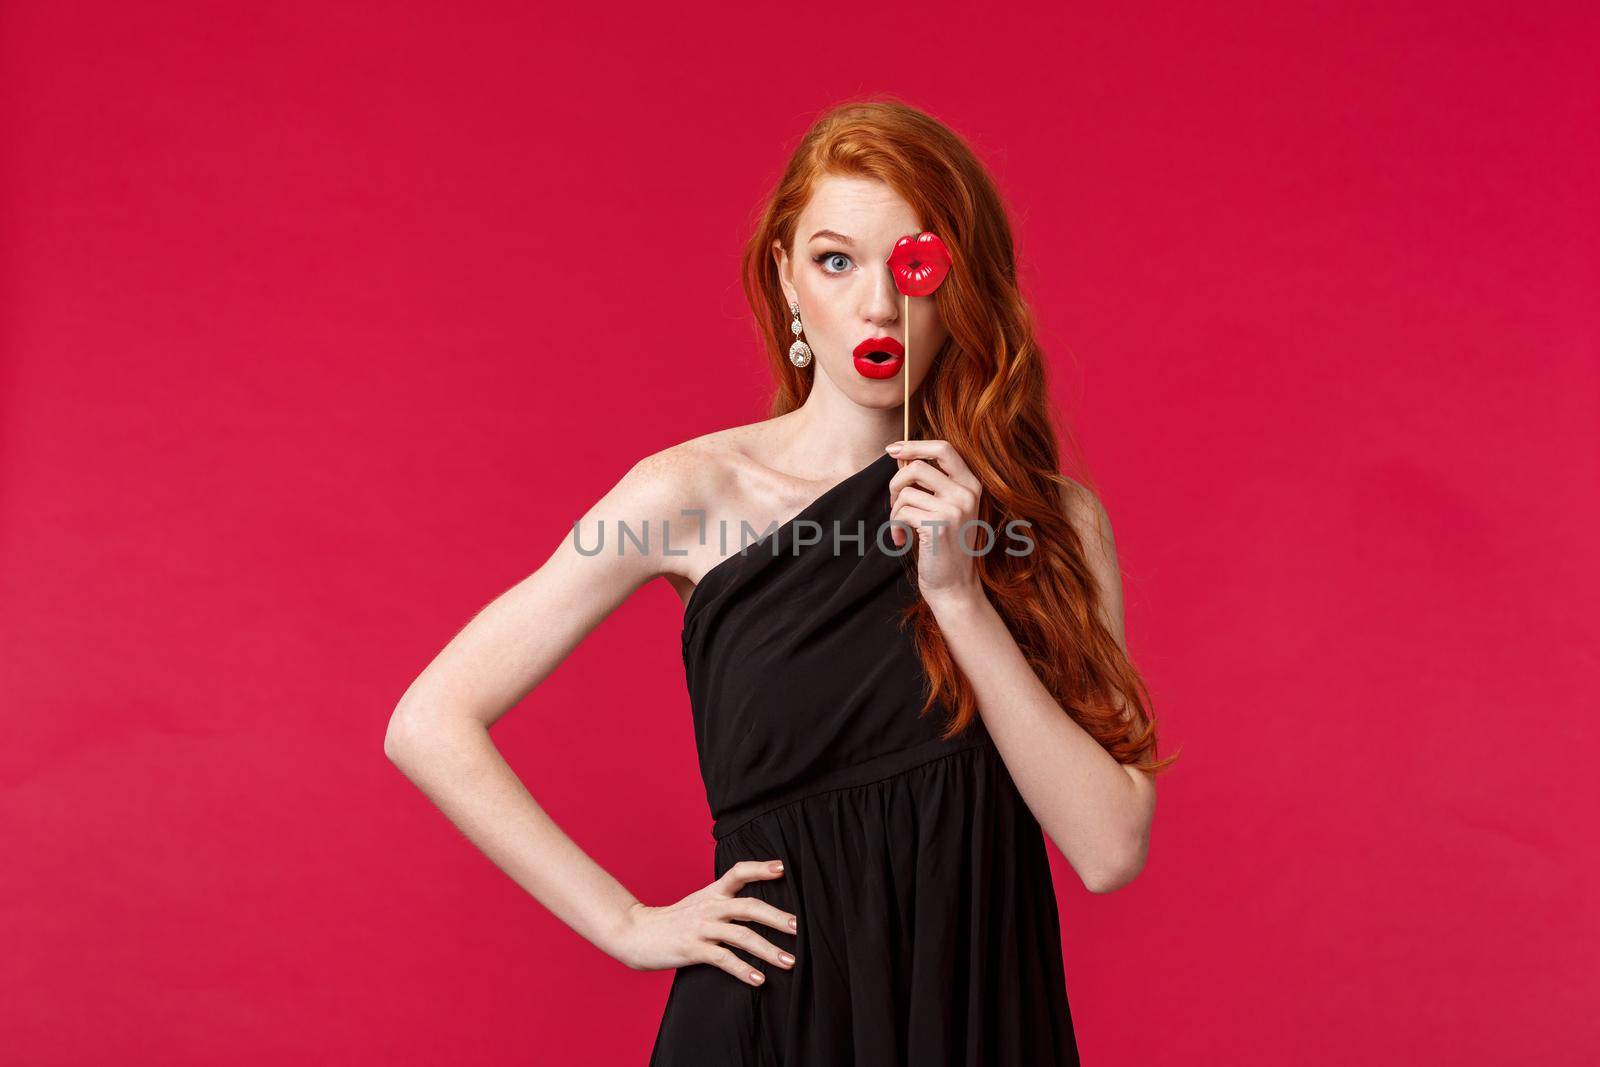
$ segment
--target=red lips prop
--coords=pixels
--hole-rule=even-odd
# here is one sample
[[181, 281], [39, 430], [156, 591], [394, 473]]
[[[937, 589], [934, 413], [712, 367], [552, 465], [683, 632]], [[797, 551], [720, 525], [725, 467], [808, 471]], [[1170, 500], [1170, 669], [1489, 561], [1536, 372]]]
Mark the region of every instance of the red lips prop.
[[897, 241], [888, 260], [898, 290], [904, 295], [924, 297], [932, 294], [947, 276], [952, 262], [948, 251], [940, 238], [930, 230], [913, 235], [904, 236]]
[[904, 439], [910, 440], [910, 404], [909, 381], [911, 344], [910, 327], [910, 296], [925, 297], [931, 295], [947, 276], [952, 264], [951, 256], [940, 238], [930, 230], [904, 236], [895, 243], [887, 263], [899, 292], [903, 295], [903, 319], [906, 331], [905, 357], [902, 363]]

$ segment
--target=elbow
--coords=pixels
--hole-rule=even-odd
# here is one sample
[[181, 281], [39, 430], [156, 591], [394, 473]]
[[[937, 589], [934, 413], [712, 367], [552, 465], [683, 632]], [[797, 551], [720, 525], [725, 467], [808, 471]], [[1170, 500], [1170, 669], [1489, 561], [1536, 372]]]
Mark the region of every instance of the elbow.
[[408, 775], [424, 760], [432, 760], [441, 753], [459, 746], [463, 741], [463, 731], [487, 730], [484, 720], [456, 705], [444, 701], [412, 699], [408, 697], [399, 704], [391, 714], [384, 737], [384, 750], [386, 757]]
[[1083, 876], [1083, 884], [1089, 892], [1097, 894], [1110, 893], [1122, 888], [1134, 881], [1143, 869], [1148, 854], [1148, 839], [1141, 834], [1138, 839], [1128, 841], [1114, 856], [1095, 866]]
[[453, 707], [436, 702], [422, 703], [403, 700], [390, 715], [383, 743], [385, 756], [409, 776], [422, 760], [430, 758], [460, 742], [459, 728], [474, 726], [482, 727], [482, 721]]
[[1138, 873], [1138, 869], [1122, 868], [1103, 872], [1098, 871], [1084, 878], [1082, 882], [1088, 891], [1095, 894], [1107, 894], [1122, 888], [1133, 881]]
[[1138, 800], [1116, 823], [1106, 827], [1105, 846], [1083, 878], [1084, 886], [1092, 893], [1109, 893], [1128, 885], [1141, 873], [1147, 860], [1154, 814], [1155, 794], [1141, 771], [1126, 768], [1137, 785]]
[[416, 714], [403, 704], [394, 710], [389, 719], [384, 738], [383, 748], [386, 758], [397, 766], [403, 766], [409, 755], [415, 748], [415, 739], [420, 729], [420, 724]]
[[384, 755], [392, 763], [399, 763], [400, 742], [393, 717], [391, 717], [384, 737], [383, 746]]

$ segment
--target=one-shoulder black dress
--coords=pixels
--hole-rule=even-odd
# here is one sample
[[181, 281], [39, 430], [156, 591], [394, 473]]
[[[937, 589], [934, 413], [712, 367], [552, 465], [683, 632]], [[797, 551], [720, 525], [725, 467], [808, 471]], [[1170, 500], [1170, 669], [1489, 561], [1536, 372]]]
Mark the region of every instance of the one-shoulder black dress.
[[789, 969], [728, 946], [767, 978], [755, 987], [709, 963], [676, 969], [650, 1060], [653, 1067], [851, 1067], [1001, 1067], [1079, 1063], [1065, 986], [1055, 893], [1041, 827], [1025, 804], [979, 719], [961, 737], [939, 740], [946, 713], [941, 704], [919, 718], [926, 677], [898, 613], [916, 593], [908, 564], [888, 534], [888, 483], [898, 465], [887, 453], [821, 495], [769, 535], [720, 561], [698, 584], [685, 611], [682, 645], [699, 761], [714, 822], [714, 879], [743, 859], [784, 861], [781, 877], [751, 882], [741, 890], [798, 916], [796, 934], [740, 920], [797, 960]]

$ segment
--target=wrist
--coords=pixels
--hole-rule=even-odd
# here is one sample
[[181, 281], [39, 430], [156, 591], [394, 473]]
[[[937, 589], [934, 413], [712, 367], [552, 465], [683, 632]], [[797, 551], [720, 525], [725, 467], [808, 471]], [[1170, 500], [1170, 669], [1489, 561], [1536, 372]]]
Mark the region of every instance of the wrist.
[[633, 901], [614, 915], [608, 925], [600, 948], [607, 954], [623, 962], [628, 962], [624, 957], [629, 934], [637, 915], [644, 906], [640, 901]]
[[940, 624], [979, 613], [992, 606], [980, 581], [974, 581], [946, 589], [924, 592], [923, 596]]

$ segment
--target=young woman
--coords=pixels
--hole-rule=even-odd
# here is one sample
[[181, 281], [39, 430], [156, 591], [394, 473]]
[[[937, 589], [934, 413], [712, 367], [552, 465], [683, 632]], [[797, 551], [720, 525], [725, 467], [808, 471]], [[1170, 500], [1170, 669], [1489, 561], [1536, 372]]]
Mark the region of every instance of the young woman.
[[[895, 101], [841, 105], [818, 121], [798, 146], [745, 253], [745, 285], [778, 384], [771, 419], [702, 436], [638, 461], [540, 568], [477, 615], [412, 684], [390, 721], [387, 753], [492, 860], [581, 935], [633, 969], [676, 969], [652, 1055], [654, 1065], [1076, 1064], [1045, 833], [1092, 892], [1112, 891], [1135, 877], [1146, 859], [1159, 761], [1147, 694], [1124, 648], [1119, 574], [1108, 517], [1087, 484], [1061, 475], [1041, 356], [1020, 294], [1009, 223], [991, 180], [964, 141], [929, 115]], [[673, 904], [646, 905], [599, 867], [542, 812], [489, 742], [487, 727], [543, 680], [596, 625], [644, 582], [667, 580], [686, 602], [681, 639], [700, 762], [714, 819], [714, 881]], [[945, 281], [928, 297], [902, 298], [887, 262], [899, 237], [933, 231], [954, 260]], [[902, 442], [902, 375], [910, 376], [913, 439]], [[611, 542], [624, 523], [637, 536], [647, 518], [670, 536]]]

